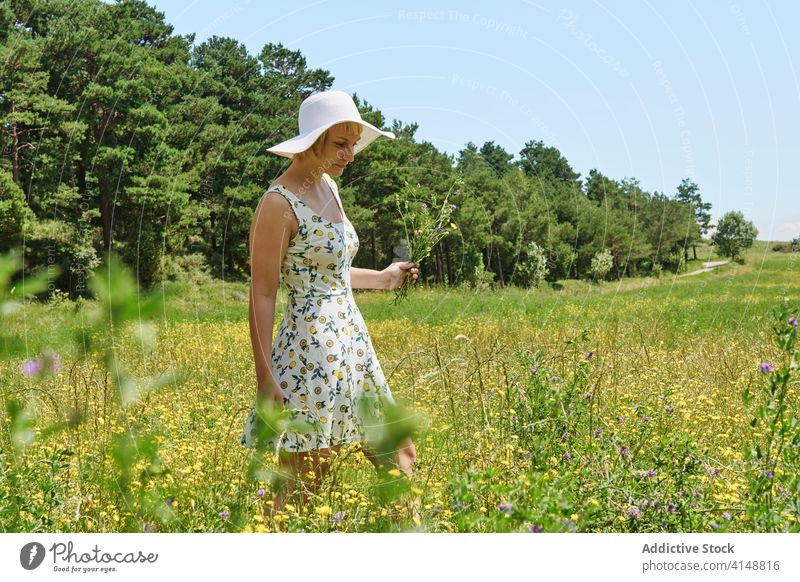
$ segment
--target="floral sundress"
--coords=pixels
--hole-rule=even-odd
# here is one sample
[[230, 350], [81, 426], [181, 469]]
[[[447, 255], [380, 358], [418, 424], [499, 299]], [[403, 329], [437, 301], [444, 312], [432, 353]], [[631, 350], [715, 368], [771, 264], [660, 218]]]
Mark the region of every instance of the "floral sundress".
[[[328, 183], [341, 210], [344, 221], [336, 224], [317, 214], [292, 192], [279, 183], [269, 190], [281, 193], [291, 205], [298, 222], [298, 233], [289, 243], [281, 268], [281, 278], [287, 289], [287, 301], [282, 321], [272, 345], [273, 372], [283, 392], [284, 407], [290, 411], [290, 417], [311, 423], [314, 429], [302, 432], [285, 432], [266, 443], [270, 449], [300, 452], [365, 440], [364, 426], [359, 413], [358, 400], [361, 396], [379, 416], [385, 401], [394, 401], [361, 313], [355, 302], [350, 283], [351, 263], [359, 248], [357, 232], [344, 213], [336, 184], [326, 173], [322, 178]], [[240, 439], [242, 446], [253, 447], [255, 440], [254, 421], [255, 417], [254, 401]]]

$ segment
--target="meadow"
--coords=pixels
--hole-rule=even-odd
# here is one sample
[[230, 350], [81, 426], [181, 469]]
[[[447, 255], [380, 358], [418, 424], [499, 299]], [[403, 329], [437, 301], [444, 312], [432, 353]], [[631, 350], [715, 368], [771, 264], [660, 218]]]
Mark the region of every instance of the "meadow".
[[[163, 303], [145, 303], [134, 288], [115, 289], [100, 306], [60, 298], [48, 303], [27, 302], [5, 320], [4, 336], [22, 338], [25, 352], [0, 360], [0, 381], [6, 409], [1, 428], [0, 531], [116, 532], [121, 531], [198, 532], [365, 531], [491, 532], [800, 531], [800, 412], [796, 345], [800, 298], [800, 257], [771, 251], [767, 242], [757, 242], [742, 264], [732, 263], [695, 276], [634, 279], [596, 284], [570, 280], [542, 289], [451, 289], [423, 285], [411, 291], [411, 300], [393, 307], [391, 291], [354, 291], [395, 398], [415, 414], [418, 466], [412, 480], [392, 473], [400, 493], [385, 496], [382, 478], [367, 460], [348, 448], [335, 458], [329, 477], [306, 508], [291, 506], [267, 518], [260, 509], [272, 486], [267, 472], [253, 472], [253, 453], [238, 443], [256, 389], [247, 318], [247, 284], [218, 281], [203, 285], [172, 282], [162, 287]], [[405, 512], [404, 498], [417, 494], [422, 503], [419, 519]], [[719, 258], [703, 247], [689, 269]], [[275, 325], [279, 324], [286, 295], [280, 293]]]

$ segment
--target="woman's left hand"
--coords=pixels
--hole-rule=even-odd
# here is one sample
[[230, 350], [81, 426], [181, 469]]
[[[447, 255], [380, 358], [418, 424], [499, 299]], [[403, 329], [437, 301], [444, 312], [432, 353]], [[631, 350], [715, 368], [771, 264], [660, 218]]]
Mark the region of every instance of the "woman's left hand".
[[419, 268], [419, 263], [413, 263], [409, 261], [393, 263], [382, 271], [386, 285], [386, 289], [395, 289], [401, 287], [405, 279], [409, 275], [413, 276], [412, 283], [416, 283], [418, 276]]

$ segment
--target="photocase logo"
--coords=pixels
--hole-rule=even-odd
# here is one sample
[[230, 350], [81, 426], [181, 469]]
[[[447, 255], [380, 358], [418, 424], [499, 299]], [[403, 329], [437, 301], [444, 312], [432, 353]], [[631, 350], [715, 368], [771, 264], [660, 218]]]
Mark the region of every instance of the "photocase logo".
[[23, 568], [27, 570], [34, 570], [42, 563], [45, 557], [45, 549], [43, 545], [37, 542], [30, 542], [23, 546], [20, 553], [20, 562]]

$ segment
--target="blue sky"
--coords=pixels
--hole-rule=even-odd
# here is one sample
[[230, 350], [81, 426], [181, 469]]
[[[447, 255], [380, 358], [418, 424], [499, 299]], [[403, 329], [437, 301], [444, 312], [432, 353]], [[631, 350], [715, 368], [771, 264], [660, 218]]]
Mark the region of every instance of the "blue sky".
[[434, 1], [380, 3], [372, 1], [261, 2], [254, 0], [151, 0], [180, 34], [196, 32], [198, 43], [214, 34], [236, 38], [256, 55], [266, 42], [280, 43], [305, 55], [309, 67], [327, 69], [335, 79], [332, 88], [358, 94], [393, 119], [419, 123], [417, 138], [434, 144], [440, 150], [454, 155], [468, 142], [494, 141], [516, 156], [527, 141], [540, 139], [557, 148], [584, 177], [592, 167], [615, 179], [635, 176], [645, 190], [673, 195], [683, 177], [693, 178], [711, 207], [714, 221], [730, 210], [739, 210], [758, 227], [760, 240], [788, 240], [800, 234], [800, 187], [791, 169], [800, 157], [800, 42], [792, 26], [800, 21], [800, 3], [795, 1], [633, 2], [508, 2]]

